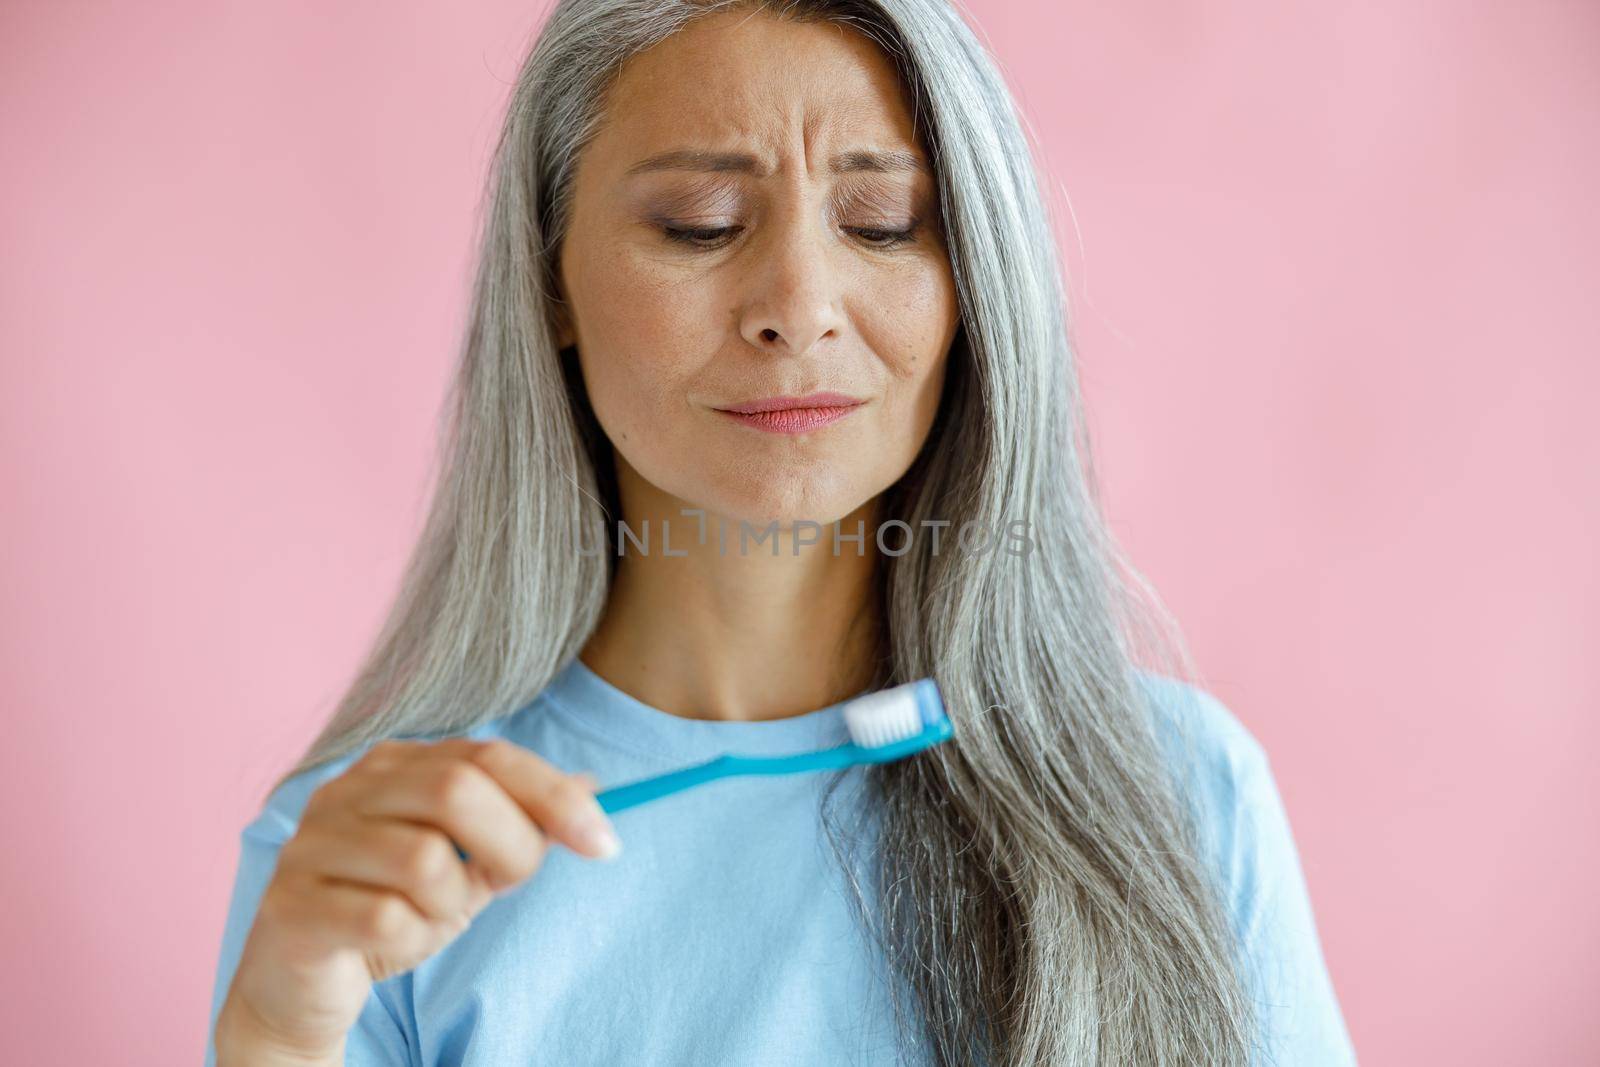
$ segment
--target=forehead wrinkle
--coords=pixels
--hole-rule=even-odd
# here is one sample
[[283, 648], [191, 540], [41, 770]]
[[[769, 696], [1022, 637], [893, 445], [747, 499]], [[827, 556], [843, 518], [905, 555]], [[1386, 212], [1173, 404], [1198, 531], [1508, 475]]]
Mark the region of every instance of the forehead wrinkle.
[[[656, 61], [634, 69], [627, 111], [651, 113], [650, 122], [674, 125], [687, 143], [637, 161], [624, 171], [624, 178], [651, 171], [668, 170], [745, 175], [765, 179], [774, 175], [778, 167], [767, 163], [779, 149], [785, 125], [793, 132], [808, 170], [814, 144], [852, 145], [829, 158], [826, 171], [835, 176], [853, 173], [909, 173], [932, 177], [932, 169], [914, 141], [905, 141], [906, 115], [899, 113], [906, 87], [894, 78], [900, 94], [884, 93], [884, 71], [863, 69], [856, 63], [837, 78], [806, 71], [800, 91], [771, 78], [772, 69], [735, 62], [743, 77], [727, 78], [719, 67], [711, 78], [698, 77], [688, 80], [659, 69], [659, 56]], [[723, 54], [726, 45], [696, 38], [687, 53], [697, 60]], [[730, 151], [707, 147], [731, 142], [751, 145], [756, 151]], [[704, 110], [708, 92], [716, 101], [711, 110], [717, 120], [709, 127], [701, 121], [712, 116]], [[844, 25], [823, 23], [842, 39], [854, 36]], [[670, 82], [671, 93], [648, 92], [658, 81]], [[691, 114], [671, 114], [686, 106]], [[731, 29], [738, 34], [742, 18]]]

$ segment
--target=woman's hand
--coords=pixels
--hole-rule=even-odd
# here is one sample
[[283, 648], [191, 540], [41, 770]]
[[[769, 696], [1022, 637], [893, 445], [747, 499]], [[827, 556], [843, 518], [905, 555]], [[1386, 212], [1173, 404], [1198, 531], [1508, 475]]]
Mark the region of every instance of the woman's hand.
[[593, 777], [566, 773], [510, 741], [454, 739], [436, 742], [382, 741], [342, 773], [311, 794], [294, 835], [283, 845], [216, 1023], [217, 1064], [342, 1063], [344, 1040], [363, 1008], [372, 983], [416, 966], [459, 935], [495, 895], [535, 873], [552, 839], [590, 858], [610, 858], [620, 846], [593, 794]]

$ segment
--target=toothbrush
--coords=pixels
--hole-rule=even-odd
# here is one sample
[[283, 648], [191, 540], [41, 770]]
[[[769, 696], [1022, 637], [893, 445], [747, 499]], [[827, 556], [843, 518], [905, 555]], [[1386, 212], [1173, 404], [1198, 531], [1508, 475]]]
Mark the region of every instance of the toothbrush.
[[[603, 790], [595, 796], [605, 812], [612, 813], [724, 777], [749, 774], [782, 774], [841, 768], [852, 765], [891, 762], [943, 742], [954, 732], [936, 683], [929, 677], [918, 681], [867, 694], [847, 702], [841, 710], [852, 741], [824, 749], [783, 756], [754, 757], [730, 753], [696, 765]], [[458, 844], [454, 850], [464, 862], [471, 858]]]
[[724, 777], [755, 774], [770, 775], [842, 768], [852, 765], [891, 762], [947, 740], [954, 732], [937, 686], [932, 677], [860, 696], [844, 704], [843, 715], [851, 740], [844, 744], [814, 751], [782, 756], [750, 756], [730, 753], [699, 764], [603, 790], [595, 796], [605, 812], [612, 813]]

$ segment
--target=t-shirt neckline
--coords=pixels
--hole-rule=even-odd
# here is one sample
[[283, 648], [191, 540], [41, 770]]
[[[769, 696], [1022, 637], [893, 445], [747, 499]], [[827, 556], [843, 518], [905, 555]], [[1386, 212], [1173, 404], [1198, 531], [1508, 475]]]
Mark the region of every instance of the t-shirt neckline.
[[576, 656], [551, 680], [545, 692], [556, 707], [589, 731], [638, 752], [711, 757], [725, 752], [764, 755], [796, 753], [843, 744], [850, 739], [842, 712], [849, 699], [822, 708], [778, 719], [746, 721], [692, 719], [655, 708], [611, 684]]

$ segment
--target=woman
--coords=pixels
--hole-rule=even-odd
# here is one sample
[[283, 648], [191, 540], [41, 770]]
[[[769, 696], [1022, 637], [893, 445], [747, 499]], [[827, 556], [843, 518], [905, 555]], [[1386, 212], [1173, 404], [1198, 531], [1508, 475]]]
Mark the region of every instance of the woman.
[[[582, 0], [557, 6], [525, 64], [506, 117], [440, 490], [400, 597], [369, 661], [314, 747], [246, 830], [213, 1003], [216, 1063], [1332, 1064], [1353, 1062], [1281, 805], [1262, 750], [1227, 710], [1182, 677], [1184, 656], [1119, 559], [1095, 513], [1050, 231], [1018, 120], [999, 76], [959, 17], [939, 0], [763, 5], [688, 0]], [[735, 777], [606, 819], [593, 790], [730, 752], [793, 753], [844, 740], [840, 705], [853, 694], [932, 675], [956, 727], [954, 740], [903, 761], [824, 776]]]

